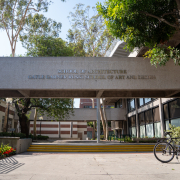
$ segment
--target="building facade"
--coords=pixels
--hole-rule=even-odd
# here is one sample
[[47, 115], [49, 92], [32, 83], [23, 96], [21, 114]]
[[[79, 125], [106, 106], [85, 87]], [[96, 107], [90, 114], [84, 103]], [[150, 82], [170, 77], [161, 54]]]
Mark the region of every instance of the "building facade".
[[[7, 131], [9, 132], [13, 132], [11, 131], [17, 132], [18, 121], [14, 119], [15, 112], [15, 108], [10, 104], [9, 106], [9, 110], [6, 112], [10, 113], [8, 115], [9, 119], [8, 117]], [[5, 101], [1, 100], [0, 101], [0, 132], [3, 132], [4, 121], [6, 108], [8, 108], [8, 104]]]
[[128, 132], [133, 136], [138, 136], [142, 138], [147, 137], [163, 137], [164, 131], [169, 129], [169, 124], [175, 125], [176, 126], [180, 126], [180, 99], [166, 98], [156, 98], [158, 99], [150, 98], [140, 98], [136, 99], [127, 99], [127, 112]]
[[[113, 102], [115, 106], [121, 108], [123, 100], [126, 104], [126, 113], [127, 121], [122, 123], [127, 124], [127, 129], [123, 128], [123, 125], [118, 124], [118, 121], [112, 121], [112, 129], [116, 130], [116, 135], [125, 134], [130, 134], [131, 136], [143, 138], [146, 137], [163, 137], [164, 131], [169, 129], [169, 123], [176, 126], [180, 126], [180, 98], [155, 98], [142, 98], [120, 99], [107, 99], [103, 100], [108, 103]], [[137, 48], [131, 53], [123, 49], [126, 43], [118, 40], [115, 40], [109, 50], [106, 54], [106, 57], [141, 57], [149, 49], [145, 48], [138, 49]], [[117, 129], [118, 127], [122, 129], [119, 133]]]

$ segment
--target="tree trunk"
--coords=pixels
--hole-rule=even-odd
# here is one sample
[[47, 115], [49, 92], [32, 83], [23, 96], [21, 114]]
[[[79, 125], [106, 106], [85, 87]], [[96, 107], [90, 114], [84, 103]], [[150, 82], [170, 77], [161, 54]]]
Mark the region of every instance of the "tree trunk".
[[29, 122], [27, 117], [25, 113], [23, 113], [20, 117], [19, 115], [19, 120], [21, 128], [21, 133], [27, 134], [26, 135], [27, 139], [28, 138], [29, 132]]
[[100, 114], [103, 128], [104, 138], [106, 135], [106, 129], [105, 122], [102, 110], [101, 105], [101, 103], [99, 109], [100, 107], [99, 111], [100, 109]]
[[107, 141], [108, 137], [108, 132], [109, 134], [108, 127], [108, 121], [107, 120], [105, 108], [104, 101], [102, 100], [103, 109], [103, 113], [105, 121], [106, 127], [106, 133], [105, 138]]
[[33, 133], [35, 139], [36, 136], [36, 127], [37, 113], [37, 108], [35, 108], [34, 118], [34, 122]]

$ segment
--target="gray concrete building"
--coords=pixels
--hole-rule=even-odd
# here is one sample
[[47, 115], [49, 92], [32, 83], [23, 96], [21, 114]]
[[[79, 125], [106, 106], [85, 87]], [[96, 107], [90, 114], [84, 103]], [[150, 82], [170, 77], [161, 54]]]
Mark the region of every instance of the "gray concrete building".
[[125, 44], [117, 40], [112, 46], [107, 54], [108, 57], [41, 57], [34, 58], [30, 57], [0, 57], [0, 64], [1, 69], [0, 74], [0, 97], [39, 98], [94, 98], [101, 99], [100, 104], [109, 105], [114, 105], [115, 109], [106, 109], [99, 112], [94, 109], [82, 109], [77, 116], [71, 117], [69, 121], [78, 120], [82, 121], [99, 119], [99, 113], [101, 113], [101, 119], [105, 121], [112, 121], [112, 126], [118, 135], [123, 134], [130, 134], [139, 137], [158, 137], [163, 135], [164, 130], [168, 128], [168, 123], [179, 125], [179, 116], [180, 80], [179, 66], [175, 66], [173, 62], [169, 61], [165, 67], [155, 67], [150, 65], [149, 59], [145, 59], [140, 56], [145, 52], [144, 47], [132, 53], [126, 52], [123, 48]]
[[[164, 131], [169, 129], [169, 123], [176, 126], [180, 126], [180, 98], [155, 98], [158, 96], [150, 96], [152, 97], [140, 98], [122, 98], [124, 99], [116, 98], [104, 98], [104, 103], [107, 105], [113, 105], [117, 108], [122, 108], [124, 102], [126, 109], [125, 115], [127, 119], [121, 122], [119, 121], [111, 121], [112, 129], [116, 131], [116, 135], [119, 136], [122, 134], [129, 134], [134, 137], [138, 137], [142, 138], [147, 137], [163, 137]], [[134, 52], [130, 53], [124, 50], [125, 43], [118, 40], [115, 40], [110, 49], [106, 54], [106, 56], [111, 57], [139, 57], [143, 55], [148, 48], [135, 49]], [[175, 97], [179, 91], [177, 91], [171, 95]], [[168, 84], [168, 82], [166, 79], [162, 80]], [[177, 47], [178, 46], [179, 41], [175, 43]], [[168, 77], [168, 72], [167, 75]]]

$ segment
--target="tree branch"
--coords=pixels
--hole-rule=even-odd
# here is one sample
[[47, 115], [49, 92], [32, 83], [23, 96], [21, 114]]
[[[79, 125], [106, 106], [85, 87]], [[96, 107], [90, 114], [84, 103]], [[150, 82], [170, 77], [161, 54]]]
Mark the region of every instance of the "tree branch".
[[34, 8], [28, 8], [28, 10], [33, 10], [37, 12], [38, 12], [40, 11]]
[[180, 16], [180, 0], [176, 0], [177, 5], [179, 13]]
[[2, 21], [4, 25], [8, 38], [10, 42], [12, 48], [12, 43], [10, 38], [9, 33], [6, 27], [6, 25], [4, 21], [4, 17], [2, 13]]
[[177, 13], [173, 12], [168, 12], [170, 13], [165, 13], [161, 16], [163, 17], [167, 15], [174, 14], [175, 15]]
[[167, 24], [172, 27], [180, 29], [179, 28], [177, 25], [172, 24], [163, 18], [156, 16], [146, 12], [140, 12], [146, 15], [147, 16], [148, 16], [158, 19], [158, 20], [163, 22]]
[[32, 0], [30, 0], [25, 11], [24, 15], [21, 20], [19, 28], [20, 29], [16, 32], [15, 37], [16, 37], [16, 41], [17, 41], [17, 37], [18, 37], [20, 31], [21, 31], [24, 19], [25, 19], [28, 9], [29, 6]]

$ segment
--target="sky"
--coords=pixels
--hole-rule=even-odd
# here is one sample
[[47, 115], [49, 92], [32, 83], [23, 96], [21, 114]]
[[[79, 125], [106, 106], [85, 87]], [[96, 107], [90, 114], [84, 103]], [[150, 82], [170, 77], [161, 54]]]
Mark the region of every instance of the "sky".
[[[80, 3], [85, 4], [85, 7], [89, 5], [90, 7], [96, 6], [96, 3], [99, 2], [103, 3], [106, 0], [66, 0], [66, 2], [63, 2], [59, 0], [52, 0], [53, 2], [52, 6], [51, 4], [47, 13], [43, 13], [45, 16], [63, 24], [62, 25], [60, 36], [63, 40], [66, 40], [68, 31], [71, 27], [69, 20], [67, 17], [69, 16], [69, 12], [73, 12], [73, 8], [74, 8], [76, 4]], [[5, 56], [10, 56], [11, 52], [10, 44], [7, 36], [5, 31], [0, 30], [0, 57]], [[24, 55], [26, 51], [22, 46], [20, 41], [19, 43], [18, 41], [16, 49], [16, 54], [19, 55]], [[79, 100], [81, 99], [75, 99], [75, 102], [74, 107], [77, 108], [79, 107]]]
[[[63, 2], [59, 0], [52, 0], [53, 2], [53, 4], [49, 6], [49, 9], [47, 13], [43, 13], [45, 16], [63, 24], [62, 25], [60, 36], [63, 40], [66, 40], [68, 29], [72, 28], [71, 27], [69, 20], [67, 17], [68, 15], [69, 17], [69, 12], [73, 11], [74, 6], [79, 3], [85, 4], [85, 7], [89, 5], [90, 7], [96, 6], [96, 3], [99, 2], [103, 3], [105, 1], [103, 0], [66, 0], [66, 2]], [[3, 56], [8, 56], [11, 54], [11, 50], [9, 41], [5, 31], [0, 30], [0, 57]], [[19, 55], [24, 55], [26, 51], [22, 46], [20, 41], [17, 43], [16, 54]]]

